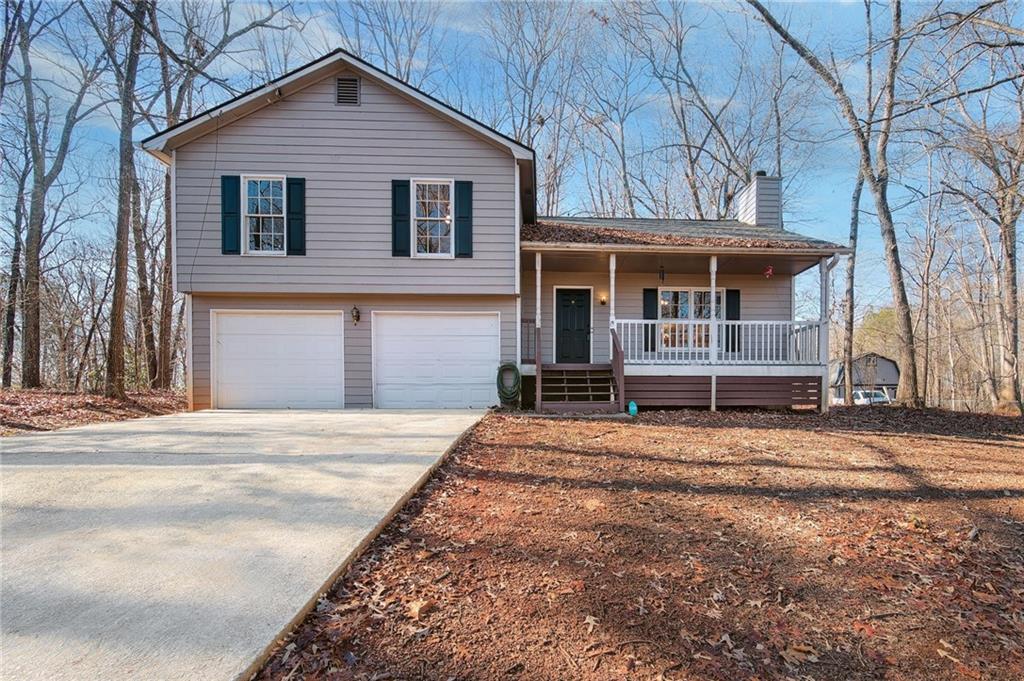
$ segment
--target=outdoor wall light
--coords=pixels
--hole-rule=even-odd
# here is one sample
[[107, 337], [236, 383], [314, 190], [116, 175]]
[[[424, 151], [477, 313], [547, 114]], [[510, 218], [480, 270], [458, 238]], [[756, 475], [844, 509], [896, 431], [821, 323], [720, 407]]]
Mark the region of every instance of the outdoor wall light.
[[660, 266], [658, 275], [659, 277], [659, 281], [664, 284], [665, 278], [665, 271], [664, 266]]
[[601, 294], [599, 299], [600, 305], [604, 306], [607, 305], [608, 299], [606, 294]]
[[351, 313], [352, 320], [354, 325], [357, 325], [360, 320], [361, 314], [359, 309], [357, 306], [353, 306]]

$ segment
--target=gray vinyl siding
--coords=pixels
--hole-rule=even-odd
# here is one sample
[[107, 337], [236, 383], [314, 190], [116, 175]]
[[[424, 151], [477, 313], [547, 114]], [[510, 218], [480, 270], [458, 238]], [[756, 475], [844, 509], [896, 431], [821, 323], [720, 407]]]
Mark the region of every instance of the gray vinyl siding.
[[[593, 362], [607, 362], [610, 357], [609, 341], [610, 281], [608, 272], [579, 272], [547, 271], [542, 268], [542, 358], [544, 362], [553, 362], [553, 286], [579, 287], [594, 286], [592, 324]], [[788, 275], [776, 275], [770, 279], [757, 275], [718, 274], [717, 281], [718, 288], [741, 290], [741, 320], [779, 321], [792, 319], [792, 277]], [[709, 287], [709, 274], [666, 274], [665, 283], [659, 283], [657, 273], [616, 273], [616, 318], [623, 320], [643, 320], [643, 289], [663, 287]], [[524, 271], [522, 278], [522, 314], [524, 318], [535, 319], [535, 271]], [[601, 295], [609, 296], [609, 305], [600, 306]]]
[[[187, 292], [264, 293], [442, 293], [513, 294], [515, 290], [516, 210], [515, 167], [512, 155], [367, 78], [362, 78], [362, 104], [356, 107], [335, 105], [335, 74], [303, 90], [177, 149], [175, 162], [177, 270], [177, 289]], [[222, 255], [220, 231], [220, 175], [262, 174], [300, 176], [306, 179], [306, 255], [281, 257]], [[473, 181], [473, 257], [461, 259], [392, 258], [391, 253], [391, 180], [417, 177]]]
[[[500, 344], [502, 361], [516, 361], [517, 345], [516, 301], [514, 296], [399, 296], [341, 295], [319, 296], [214, 296], [192, 295], [191, 335], [192, 339], [191, 376], [192, 409], [205, 409], [211, 407], [210, 311], [214, 309], [227, 310], [331, 310], [344, 312], [344, 360], [345, 404], [347, 408], [372, 407], [372, 392], [371, 313], [375, 310], [411, 311], [500, 312]], [[351, 313], [353, 306], [360, 308], [361, 318], [357, 325], [353, 323]]]
[[756, 176], [751, 179], [751, 183], [740, 192], [737, 198], [737, 216], [740, 221], [750, 224], [777, 227], [782, 227], [782, 208], [781, 179], [776, 177]]

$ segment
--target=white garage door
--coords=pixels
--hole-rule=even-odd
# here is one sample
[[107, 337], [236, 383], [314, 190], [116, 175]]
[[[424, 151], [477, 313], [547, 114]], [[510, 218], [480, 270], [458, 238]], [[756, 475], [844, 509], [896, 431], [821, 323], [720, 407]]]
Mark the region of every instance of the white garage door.
[[380, 408], [484, 408], [497, 404], [496, 373], [500, 358], [499, 343], [499, 317], [497, 313], [447, 313], [431, 314], [374, 312], [373, 321], [374, 405]]
[[218, 408], [341, 408], [344, 402], [343, 361], [343, 313], [262, 313], [217, 311], [213, 317], [213, 354], [212, 359], [214, 406]]

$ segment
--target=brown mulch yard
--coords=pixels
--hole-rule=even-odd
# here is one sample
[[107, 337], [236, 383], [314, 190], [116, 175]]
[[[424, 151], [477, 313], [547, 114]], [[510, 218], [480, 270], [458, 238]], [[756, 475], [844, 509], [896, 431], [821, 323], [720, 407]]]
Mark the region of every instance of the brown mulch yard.
[[763, 412], [655, 412], [642, 414], [636, 423], [494, 415], [485, 418], [427, 485], [356, 562], [257, 676], [262, 679], [1013, 679], [1024, 678], [1024, 420], [883, 408], [836, 409], [829, 416]]
[[50, 430], [98, 422], [115, 421], [179, 412], [187, 409], [187, 400], [181, 393], [168, 391], [153, 391], [141, 393], [129, 393], [127, 400], [117, 400], [97, 395], [46, 390], [26, 390], [0, 390], [0, 437]]

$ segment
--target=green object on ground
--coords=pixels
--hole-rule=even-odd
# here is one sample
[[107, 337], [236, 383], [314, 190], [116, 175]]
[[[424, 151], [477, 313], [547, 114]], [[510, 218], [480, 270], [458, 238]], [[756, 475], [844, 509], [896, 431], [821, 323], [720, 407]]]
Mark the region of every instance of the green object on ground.
[[[521, 390], [521, 375], [517, 365], [514, 363], [504, 363], [498, 369], [496, 382], [499, 399], [503, 405], [512, 404], [516, 404], [519, 402]], [[512, 375], [512, 381], [511, 385], [505, 385], [504, 375], [506, 371], [510, 371]]]

